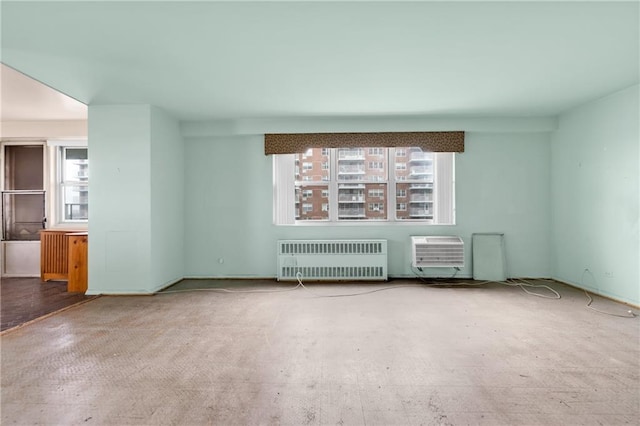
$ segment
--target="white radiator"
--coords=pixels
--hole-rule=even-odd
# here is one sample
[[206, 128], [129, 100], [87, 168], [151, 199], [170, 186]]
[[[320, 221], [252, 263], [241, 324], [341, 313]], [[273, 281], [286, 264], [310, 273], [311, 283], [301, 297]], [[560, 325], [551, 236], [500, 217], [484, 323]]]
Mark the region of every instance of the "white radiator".
[[464, 244], [462, 239], [457, 236], [411, 236], [412, 254], [412, 266], [416, 268], [423, 267], [464, 267]]
[[278, 281], [287, 280], [295, 280], [298, 273], [302, 273], [302, 279], [315, 281], [326, 280], [387, 280], [387, 240], [278, 240], [278, 268], [277, 277]]

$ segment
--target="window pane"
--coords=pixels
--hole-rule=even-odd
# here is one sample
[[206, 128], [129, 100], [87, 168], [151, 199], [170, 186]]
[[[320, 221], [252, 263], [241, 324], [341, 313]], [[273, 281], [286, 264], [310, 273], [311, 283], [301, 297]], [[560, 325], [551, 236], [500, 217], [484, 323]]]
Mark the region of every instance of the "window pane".
[[300, 183], [295, 186], [296, 195], [295, 198], [296, 202], [295, 207], [295, 220], [328, 220], [329, 216], [328, 191], [328, 185], [303, 185]]
[[407, 155], [402, 157], [396, 156], [395, 178], [399, 181], [420, 181], [433, 182], [433, 153], [429, 152], [423, 152], [420, 148], [412, 147], [396, 148], [396, 153], [403, 152]]
[[327, 149], [319, 148], [310, 148], [303, 154], [297, 154], [295, 161], [295, 181], [314, 182], [324, 182], [329, 181], [330, 175], [329, 156], [329, 152]]
[[433, 219], [433, 183], [411, 183], [403, 182], [396, 184], [396, 219], [401, 220], [414, 219], [412, 220], [423, 219]]
[[386, 210], [388, 167], [388, 149], [376, 147], [370, 148], [337, 148], [338, 208], [338, 220], [385, 220], [387, 216]]
[[385, 220], [387, 217], [386, 211], [387, 189], [387, 184], [383, 183], [360, 183], [356, 184], [338, 184], [338, 220]]
[[73, 220], [88, 220], [88, 186], [84, 185], [63, 185], [63, 208], [64, 220], [68, 221]]
[[411, 147], [396, 148], [396, 153], [401, 152], [403, 156], [396, 155], [395, 177], [397, 182], [396, 187], [396, 220], [418, 220], [433, 219], [433, 184], [434, 180], [433, 153], [423, 151], [419, 148]]
[[9, 240], [39, 240], [40, 236], [39, 232], [43, 227], [43, 219], [45, 216], [45, 196], [44, 191], [40, 193], [28, 194], [17, 194], [9, 192], [3, 192], [2, 197], [2, 205], [4, 210], [2, 215], [3, 221], [3, 231], [4, 239]]
[[30, 146], [18, 145], [8, 145], [4, 147], [5, 151], [4, 172], [5, 179], [4, 190], [43, 190], [43, 145]]
[[63, 148], [63, 168], [62, 172], [63, 174], [62, 178], [63, 182], [87, 182], [89, 177], [88, 170], [88, 165], [87, 148]]
[[385, 148], [339, 148], [337, 151], [337, 159], [338, 165], [337, 176], [338, 182], [386, 182], [388, 177], [388, 150]]
[[86, 148], [67, 148], [66, 151], [66, 159], [71, 160], [87, 160], [88, 158], [88, 152]]

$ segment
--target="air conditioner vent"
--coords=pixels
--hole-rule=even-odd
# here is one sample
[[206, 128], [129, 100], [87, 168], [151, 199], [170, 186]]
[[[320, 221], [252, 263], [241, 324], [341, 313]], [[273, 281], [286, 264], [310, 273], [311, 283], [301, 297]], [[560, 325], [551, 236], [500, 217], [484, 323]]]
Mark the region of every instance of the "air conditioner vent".
[[417, 268], [422, 267], [464, 267], [464, 244], [462, 239], [457, 236], [411, 236], [412, 254], [412, 266]]

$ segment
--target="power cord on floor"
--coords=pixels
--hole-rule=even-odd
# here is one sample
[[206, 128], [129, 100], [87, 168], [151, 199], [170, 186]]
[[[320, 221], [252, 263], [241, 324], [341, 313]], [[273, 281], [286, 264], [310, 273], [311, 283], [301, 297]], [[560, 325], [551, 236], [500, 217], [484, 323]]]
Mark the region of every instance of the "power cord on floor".
[[[482, 281], [478, 283], [466, 283], [452, 282], [433, 280], [428, 281], [423, 277], [417, 274], [414, 269], [414, 274], [424, 283], [431, 286], [480, 286], [493, 283], [508, 286], [519, 287], [526, 293], [533, 296], [552, 299], [561, 299], [561, 295], [555, 290], [547, 285], [530, 283], [530, 282], [523, 278], [517, 278], [509, 279], [506, 281], [494, 281], [492, 280]], [[553, 296], [546, 295], [530, 291], [529, 291], [524, 287], [537, 288], [543, 288], [553, 293]]]
[[297, 284], [294, 287], [277, 290], [238, 290], [223, 288], [188, 289], [176, 290], [165, 290], [156, 294], [168, 294], [183, 293], [201, 291], [215, 292], [236, 293], [275, 293], [292, 291], [301, 288], [312, 294], [316, 297], [326, 298], [349, 297], [363, 295], [383, 291], [406, 287], [425, 287], [420, 284], [411, 284], [391, 286], [355, 293], [335, 294], [320, 294], [311, 290], [304, 285], [302, 281], [303, 276], [301, 272], [296, 273]]
[[[323, 298], [349, 297], [370, 294], [383, 291], [406, 287], [424, 287], [424, 284], [428, 286], [445, 286], [449, 287], [462, 286], [481, 286], [489, 284], [496, 284], [514, 287], [519, 287], [527, 294], [534, 296], [551, 299], [561, 299], [560, 293], [547, 285], [539, 284], [534, 284], [523, 278], [513, 278], [506, 281], [496, 281], [490, 280], [478, 282], [453, 282], [447, 281], [457, 275], [458, 269], [452, 276], [443, 280], [436, 278], [427, 280], [426, 277], [421, 276], [412, 268], [415, 275], [423, 284], [411, 284], [391, 286], [355, 293], [335, 294], [320, 294], [311, 290], [304, 285], [302, 280], [303, 276], [301, 272], [296, 273], [297, 285], [290, 288], [275, 290], [265, 290], [261, 289], [251, 290], [241, 290], [222, 288], [189, 289], [177, 290], [166, 290], [155, 294], [170, 294], [203, 291], [233, 293], [276, 293], [293, 291], [299, 288], [302, 288], [316, 297]], [[627, 318], [634, 318], [638, 316], [632, 310], [628, 310], [625, 315], [608, 312], [597, 309], [592, 306], [593, 299], [584, 287], [584, 276], [588, 271], [595, 283], [595, 278], [589, 269], [584, 269], [581, 279], [581, 286], [588, 299], [587, 308], [602, 314], [618, 317]], [[526, 290], [526, 287], [533, 288], [543, 288], [553, 293], [553, 296], [546, 295]], [[540, 279], [543, 281], [552, 281], [554, 280]]]
[[[561, 296], [559, 292], [549, 286], [541, 284], [534, 284], [530, 282], [523, 278], [517, 278], [513, 279], [509, 279], [505, 282], [500, 284], [519, 287], [527, 294], [543, 298], [554, 299], [561, 299]], [[525, 287], [536, 288], [543, 288], [548, 290], [554, 294], [554, 296], [551, 296], [529, 291]]]
[[620, 314], [609, 312], [603, 311], [595, 308], [591, 305], [594, 300], [586, 289], [584, 289], [584, 278], [587, 271], [591, 275], [592, 279], [596, 284], [596, 288], [598, 288], [597, 281], [595, 277], [591, 271], [587, 268], [585, 268], [582, 274], [581, 278], [580, 285], [588, 299], [586, 307], [596, 312], [607, 315], [612, 316], [624, 318], [634, 318], [638, 315], [631, 310], [628, 310], [626, 314]]
[[300, 286], [307, 291], [314, 295], [315, 297], [326, 298], [348, 297], [364, 295], [373, 293], [383, 291], [406, 287], [424, 287], [419, 284], [411, 284], [391, 286], [380, 288], [375, 289], [362, 292], [341, 294], [327, 294], [329, 295], [315, 293], [315, 292], [309, 289], [303, 284], [302, 279], [303, 276], [301, 272], [297, 272], [296, 277], [298, 282], [298, 286]]

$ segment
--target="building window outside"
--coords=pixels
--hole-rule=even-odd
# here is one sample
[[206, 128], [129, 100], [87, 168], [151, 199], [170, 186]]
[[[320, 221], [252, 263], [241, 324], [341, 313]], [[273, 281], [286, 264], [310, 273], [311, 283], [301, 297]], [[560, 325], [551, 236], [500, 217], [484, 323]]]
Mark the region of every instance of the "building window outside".
[[382, 189], [370, 189], [368, 192], [369, 197], [372, 198], [379, 197], [377, 198], [382, 198], [384, 195], [384, 190]]
[[[323, 222], [333, 223], [358, 221], [363, 222], [389, 222], [454, 224], [453, 173], [454, 153], [428, 153], [412, 147], [394, 148], [313, 148], [302, 154], [274, 155], [274, 193], [275, 199], [274, 220], [276, 224]], [[291, 177], [294, 173], [294, 164], [301, 162], [303, 157], [310, 163], [321, 162], [323, 170], [307, 175]], [[284, 195], [289, 184], [300, 199], [301, 195], [305, 203], [296, 203], [290, 214], [286, 212], [291, 198], [276, 196], [279, 181]], [[398, 150], [403, 153], [402, 166], [398, 166], [396, 159]], [[291, 161], [290, 166], [278, 167], [279, 161]], [[436, 175], [437, 170], [444, 170], [439, 181]], [[291, 170], [285, 175], [280, 175], [278, 170]], [[436, 168], [436, 159], [441, 166]]]

